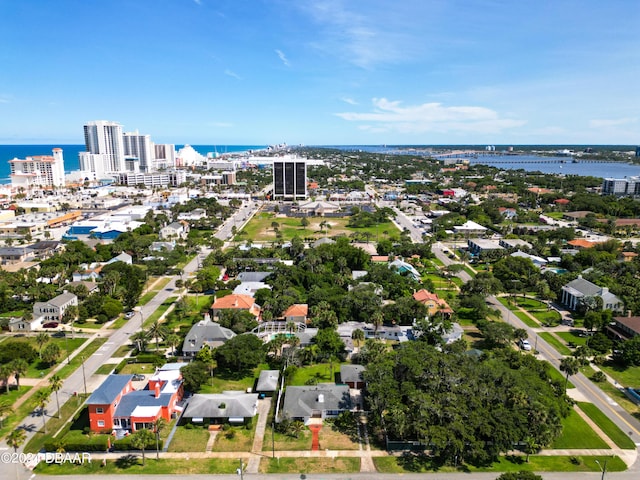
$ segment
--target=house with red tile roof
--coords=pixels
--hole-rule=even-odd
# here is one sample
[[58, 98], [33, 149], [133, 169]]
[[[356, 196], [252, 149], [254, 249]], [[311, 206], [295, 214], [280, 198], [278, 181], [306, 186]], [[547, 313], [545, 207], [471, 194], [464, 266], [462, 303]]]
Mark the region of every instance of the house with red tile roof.
[[421, 289], [413, 294], [413, 298], [427, 307], [428, 316], [431, 317], [437, 314], [441, 314], [449, 316], [454, 312], [443, 298], [442, 300], [437, 294]]
[[292, 304], [283, 314], [284, 320], [287, 322], [295, 322], [306, 323], [308, 314], [308, 304]]
[[212, 311], [212, 316], [214, 319], [218, 317], [221, 311], [226, 310], [242, 310], [247, 311], [259, 319], [261, 315], [261, 307], [255, 303], [254, 298], [248, 295], [240, 294], [232, 294], [216, 299], [211, 307]]

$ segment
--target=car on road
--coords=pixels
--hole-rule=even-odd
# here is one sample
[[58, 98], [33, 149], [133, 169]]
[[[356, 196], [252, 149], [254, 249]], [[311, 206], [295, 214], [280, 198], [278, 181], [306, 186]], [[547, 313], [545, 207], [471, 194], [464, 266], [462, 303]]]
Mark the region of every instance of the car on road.
[[48, 322], [44, 324], [43, 323], [43, 328], [56, 328], [60, 325], [59, 324], [58, 322]]
[[519, 343], [521, 349], [527, 351], [531, 351], [532, 349], [532, 348], [529, 342], [525, 339], [521, 339]]
[[131, 311], [130, 311], [125, 314], [125, 318], [130, 319], [135, 315], [135, 312]]

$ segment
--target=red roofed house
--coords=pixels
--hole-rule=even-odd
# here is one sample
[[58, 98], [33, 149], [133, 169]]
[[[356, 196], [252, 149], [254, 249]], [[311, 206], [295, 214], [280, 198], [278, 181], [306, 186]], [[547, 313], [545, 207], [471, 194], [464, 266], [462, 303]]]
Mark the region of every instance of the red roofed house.
[[284, 312], [283, 316], [286, 322], [297, 322], [306, 323], [308, 314], [308, 304], [293, 304]]
[[215, 300], [215, 301], [212, 305], [212, 318], [217, 318], [222, 310], [243, 310], [248, 311], [259, 320], [261, 316], [261, 307], [255, 303], [254, 298], [248, 295], [240, 294], [231, 294]]
[[575, 239], [567, 242], [567, 244], [573, 247], [580, 249], [586, 249], [591, 248], [595, 246], [596, 242], [592, 242], [584, 239]]
[[413, 298], [427, 307], [428, 311], [428, 316], [431, 317], [439, 313], [444, 315], [449, 316], [453, 313], [453, 311], [444, 299], [439, 298], [437, 294], [429, 292], [425, 289], [421, 289], [413, 294]]

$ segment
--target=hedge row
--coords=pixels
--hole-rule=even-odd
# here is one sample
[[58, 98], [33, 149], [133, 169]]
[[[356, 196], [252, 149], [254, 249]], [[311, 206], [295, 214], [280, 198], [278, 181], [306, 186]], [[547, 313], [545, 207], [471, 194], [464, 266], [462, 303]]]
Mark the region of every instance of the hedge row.
[[[112, 444], [114, 450], [120, 451], [139, 450], [133, 447], [132, 447], [130, 442], [132, 436], [128, 436], [121, 439], [113, 441]], [[145, 446], [145, 450], [155, 450], [156, 446], [155, 438]], [[162, 438], [159, 442], [159, 448], [162, 449], [163, 447], [163, 442]]]

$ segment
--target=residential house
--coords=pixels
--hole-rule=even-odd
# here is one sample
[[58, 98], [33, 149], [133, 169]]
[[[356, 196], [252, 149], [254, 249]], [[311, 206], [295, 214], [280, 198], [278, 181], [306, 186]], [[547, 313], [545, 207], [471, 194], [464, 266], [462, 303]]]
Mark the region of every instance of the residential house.
[[91, 431], [96, 432], [112, 431], [114, 427], [114, 419], [115, 411], [124, 395], [134, 390], [132, 384], [133, 375], [114, 375], [108, 376], [104, 382], [92, 393], [87, 402], [89, 417], [89, 426]]
[[398, 258], [389, 263], [389, 268], [395, 269], [398, 273], [403, 274], [405, 273], [412, 278], [417, 281], [421, 281], [421, 276], [414, 266], [406, 262], [402, 258]]
[[453, 311], [444, 299], [442, 299], [436, 294], [423, 289], [421, 289], [413, 294], [413, 298], [427, 307], [427, 314], [430, 318], [437, 314], [449, 317], [453, 314]]
[[163, 418], [168, 421], [175, 417], [182, 409], [178, 404], [184, 393], [180, 368], [187, 364], [177, 363], [171, 363], [165, 365], [154, 373], [144, 390], [135, 390], [132, 385], [132, 375], [109, 375], [103, 384], [94, 391], [88, 400], [90, 429], [95, 432], [122, 430], [134, 432], [141, 429], [151, 429], [158, 418]]
[[636, 336], [640, 335], [640, 316], [633, 316], [629, 315], [624, 317], [614, 317], [612, 323], [606, 326], [606, 333], [615, 340], [622, 341], [628, 340]]
[[221, 311], [228, 310], [242, 310], [247, 311], [259, 319], [261, 315], [261, 307], [256, 304], [253, 296], [245, 295], [232, 294], [216, 299], [212, 305], [212, 316], [214, 319], [219, 317]]
[[64, 249], [64, 247], [62, 243], [58, 241], [48, 240], [37, 242], [27, 247], [28, 250], [32, 252], [34, 258], [41, 260], [49, 258], [58, 252]]
[[117, 262], [122, 262], [131, 265], [133, 264], [132, 256], [125, 252], [120, 253], [120, 254], [106, 262], [105, 265], [106, 265]]
[[442, 335], [442, 339], [443, 343], [447, 345], [455, 342], [463, 338], [464, 332], [463, 328], [457, 323], [455, 322], [451, 324], [451, 328]]
[[181, 238], [185, 238], [188, 231], [187, 227], [184, 222], [173, 222], [160, 229], [159, 236], [161, 240], [169, 240]]
[[17, 247], [0, 247], [0, 264], [5, 265], [9, 265], [18, 263], [23, 262], [32, 257], [33, 257], [33, 252], [26, 247], [19, 246]]
[[283, 314], [285, 322], [294, 322], [307, 323], [308, 313], [308, 304], [292, 304]]
[[620, 299], [615, 295], [609, 292], [608, 287], [601, 287], [586, 280], [581, 276], [562, 287], [561, 303], [566, 306], [571, 310], [577, 310], [586, 297], [598, 297], [602, 299], [602, 310], [610, 310], [617, 312], [624, 310], [624, 305]]
[[512, 257], [518, 257], [530, 259], [536, 267], [541, 268], [545, 267], [548, 262], [545, 258], [520, 251], [517, 251], [511, 254]]
[[468, 249], [471, 254], [480, 256], [487, 253], [491, 251], [503, 251], [504, 247], [501, 246], [498, 241], [494, 240], [484, 239], [468, 239], [467, 243], [468, 245]]
[[79, 270], [72, 273], [72, 279], [74, 282], [85, 281], [90, 281], [95, 282], [101, 278], [101, 271], [103, 267], [103, 263], [93, 262], [95, 263], [88, 264], [84, 263], [79, 265]]
[[65, 291], [65, 292], [46, 302], [35, 302], [33, 308], [33, 316], [34, 320], [40, 319], [41, 323], [54, 322], [59, 322], [61, 321], [66, 310], [71, 306], [78, 306], [78, 299], [76, 295]]
[[164, 251], [170, 252], [174, 250], [175, 246], [175, 241], [157, 241], [159, 242], [154, 242], [150, 245], [149, 250], [153, 252], [157, 252]]
[[285, 392], [285, 396], [280, 418], [288, 418], [292, 420], [299, 420], [305, 422], [312, 418], [335, 418], [342, 412], [351, 410], [352, 406], [351, 398], [348, 385], [323, 384], [319, 384], [314, 386], [288, 386]]
[[236, 279], [242, 283], [245, 282], [264, 282], [264, 280], [270, 276], [272, 272], [260, 271], [256, 272], [241, 272], [237, 275]]
[[267, 289], [271, 290], [272, 286], [263, 282], [243, 282], [235, 287], [232, 293], [238, 295], [243, 295], [253, 297], [258, 290], [263, 289]]
[[473, 221], [469, 220], [463, 224], [458, 226], [454, 226], [454, 233], [458, 234], [462, 234], [467, 236], [472, 235], [481, 235], [486, 234], [487, 228]]
[[362, 375], [365, 369], [364, 365], [346, 364], [340, 366], [340, 377], [341, 383], [345, 384], [354, 389], [360, 389], [364, 388], [365, 384]]
[[500, 246], [504, 247], [506, 249], [517, 249], [519, 250], [524, 247], [527, 248], [532, 248], [532, 245], [528, 242], [524, 240], [520, 239], [507, 239], [503, 238], [498, 241]]
[[258, 394], [254, 393], [247, 393], [243, 391], [223, 391], [222, 393], [210, 394], [194, 394], [189, 400], [181, 417], [187, 419], [193, 423], [220, 424], [229, 423], [234, 424], [244, 424], [247, 419], [255, 417], [257, 413]]
[[223, 327], [218, 323], [211, 321], [210, 316], [207, 314], [203, 320], [193, 325], [184, 340], [182, 350], [184, 357], [192, 358], [196, 356], [199, 351], [206, 345], [212, 348], [217, 348], [236, 335], [234, 332], [227, 328]]
[[255, 391], [260, 394], [263, 394], [267, 396], [272, 396], [278, 389], [278, 385], [280, 378], [280, 374], [279, 370], [262, 370], [260, 374], [257, 382]]
[[517, 216], [517, 212], [515, 208], [499, 207], [498, 210], [503, 217], [508, 220], [512, 220], [516, 218]]

